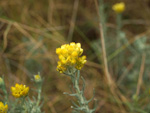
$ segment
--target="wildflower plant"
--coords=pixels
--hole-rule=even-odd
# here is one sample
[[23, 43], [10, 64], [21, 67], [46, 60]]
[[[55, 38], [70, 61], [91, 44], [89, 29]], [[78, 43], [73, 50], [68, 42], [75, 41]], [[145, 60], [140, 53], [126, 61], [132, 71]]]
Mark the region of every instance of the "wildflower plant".
[[[119, 3], [117, 3], [112, 6], [112, 9], [116, 12], [117, 16], [116, 20], [117, 28], [116, 32], [118, 39], [120, 36], [121, 38], [123, 33], [121, 32], [122, 24], [122, 14], [125, 10], [125, 3], [123, 2]], [[117, 47], [118, 46], [119, 46], [118, 42], [119, 43], [117, 38]]]
[[[5, 97], [2, 101], [1, 103], [0, 101], [0, 113], [42, 113], [41, 108], [42, 107], [41, 100], [42, 100], [41, 97], [42, 86], [43, 80], [40, 75], [39, 73], [38, 75], [37, 75], [32, 78], [34, 78], [33, 80], [35, 84], [37, 89], [36, 90], [38, 94], [37, 99], [35, 98], [37, 97], [31, 96], [33, 97], [32, 100], [29, 96], [29, 92], [31, 91], [29, 87], [25, 85], [16, 83], [15, 86], [12, 86], [11, 89], [12, 96], [15, 97], [14, 100], [9, 99], [9, 94], [8, 96], [7, 90], [6, 88], [4, 79], [0, 77], [0, 87], [4, 93], [4, 97]], [[1, 96], [3, 96], [2, 94]]]
[[61, 46], [62, 47], [56, 49], [56, 54], [58, 55], [59, 59], [57, 69], [60, 73], [64, 73], [66, 75], [70, 77], [73, 84], [74, 92], [72, 88], [72, 94], [71, 94], [64, 92], [64, 94], [68, 94], [68, 95], [76, 97], [78, 101], [78, 104], [77, 104], [74, 102], [72, 102], [74, 106], [72, 106], [70, 107], [74, 109], [73, 113], [85, 112], [86, 113], [94, 113], [96, 109], [96, 103], [95, 106], [93, 109], [90, 109], [88, 104], [93, 100], [94, 96], [93, 97], [92, 99], [88, 100], [87, 101], [84, 95], [85, 85], [85, 81], [83, 77], [81, 75], [81, 78], [83, 82], [83, 87], [81, 90], [79, 86], [80, 75], [80, 71], [86, 62], [86, 56], [81, 56], [83, 52], [83, 50], [80, 43], [76, 43], [72, 42], [69, 44], [65, 44]]

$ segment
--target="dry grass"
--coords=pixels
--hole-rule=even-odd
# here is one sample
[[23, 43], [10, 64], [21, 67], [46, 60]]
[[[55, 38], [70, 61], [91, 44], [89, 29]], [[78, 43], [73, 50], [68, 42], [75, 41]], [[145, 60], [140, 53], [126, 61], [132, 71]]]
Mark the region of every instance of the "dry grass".
[[[94, 1], [90, 0], [82, 1], [76, 0], [72, 1], [66, 0], [46, 0], [42, 1], [30, 0], [25, 0], [24, 2], [20, 0], [2, 0], [0, 3], [0, 75], [5, 75], [5, 79], [7, 83], [8, 92], [10, 90], [10, 86], [15, 84], [17, 82], [26, 84], [33, 88], [32, 83], [30, 80], [31, 77], [38, 72], [42, 72], [41, 73], [45, 79], [43, 86], [43, 98], [45, 101], [43, 109], [46, 113], [71, 113], [70, 102], [71, 98], [63, 94], [63, 92], [70, 91], [68, 84], [70, 84], [70, 80], [65, 76], [60, 75], [56, 70], [57, 62], [57, 57], [55, 53], [55, 49], [61, 45], [68, 42], [70, 40], [77, 42], [81, 42], [84, 48], [84, 52], [87, 56], [88, 61], [87, 63], [81, 72], [86, 79], [87, 88], [85, 92], [86, 97], [89, 98], [92, 96], [92, 89], [95, 88], [96, 90], [96, 99], [98, 99], [98, 107], [95, 113], [129, 113], [130, 111], [126, 103], [132, 102], [130, 90], [128, 93], [128, 88], [125, 86], [118, 86], [116, 78], [115, 80], [115, 75], [111, 74], [115, 85], [113, 93], [108, 86], [108, 82], [105, 78], [102, 69], [102, 64], [98, 62], [100, 58], [100, 56], [94, 53], [92, 48], [91, 41], [95, 41], [99, 39], [99, 30], [98, 22], [99, 22]], [[124, 30], [129, 38], [129, 43], [124, 45], [119, 49], [115, 51], [115, 52], [112, 56], [108, 56], [108, 62], [124, 50], [130, 45], [135, 42], [136, 39], [141, 38], [141, 36], [150, 35], [150, 25], [149, 21], [150, 17], [149, 10], [150, 12], [150, 2], [147, 0], [140, 1], [142, 0], [124, 0], [127, 6], [124, 16]], [[111, 29], [115, 29], [115, 15], [110, 9], [112, 5], [120, 0], [116, 0], [114, 1], [106, 1], [109, 10], [108, 11], [110, 17], [107, 24]], [[140, 93], [140, 89], [144, 89], [144, 84], [143, 86], [139, 79], [138, 94]], [[144, 98], [141, 103], [144, 105], [148, 103]], [[132, 68], [129, 63], [126, 67], [128, 68]], [[113, 67], [109, 67], [110, 74]], [[126, 73], [121, 80], [122, 82], [125, 77]], [[127, 93], [123, 93], [123, 89], [127, 91]], [[101, 54], [99, 49], [97, 54]], [[142, 72], [140, 73], [142, 78]]]

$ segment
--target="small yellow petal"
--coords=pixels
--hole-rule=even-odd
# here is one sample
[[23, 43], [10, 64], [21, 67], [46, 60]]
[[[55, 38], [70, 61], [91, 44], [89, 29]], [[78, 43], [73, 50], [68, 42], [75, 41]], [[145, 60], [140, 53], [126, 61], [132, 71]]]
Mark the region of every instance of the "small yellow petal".
[[61, 52], [61, 48], [57, 48], [56, 50], [56, 54], [60, 54]]
[[77, 57], [78, 55], [78, 54], [75, 50], [72, 54], [73, 57]]

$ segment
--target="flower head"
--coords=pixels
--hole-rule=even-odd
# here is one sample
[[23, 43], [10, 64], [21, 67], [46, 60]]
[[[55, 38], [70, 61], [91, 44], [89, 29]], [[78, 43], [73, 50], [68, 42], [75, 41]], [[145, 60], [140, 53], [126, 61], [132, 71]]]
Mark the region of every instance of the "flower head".
[[61, 73], [65, 72], [68, 69], [74, 68], [79, 70], [83, 67], [86, 62], [86, 56], [81, 56], [83, 52], [83, 48], [82, 50], [81, 45], [80, 43], [76, 43], [72, 42], [69, 44], [65, 44], [61, 46], [62, 47], [56, 49], [56, 54], [58, 55], [59, 59], [58, 63], [57, 70], [58, 71]]
[[15, 87], [11, 87], [12, 95], [17, 98], [24, 97], [28, 94], [29, 90], [29, 87], [25, 87], [27, 86], [25, 85], [20, 84], [20, 85], [16, 83]]
[[125, 9], [125, 5], [122, 1], [121, 3], [117, 3], [113, 5], [112, 9], [117, 13], [122, 13]]
[[7, 103], [5, 106], [1, 101], [0, 103], [0, 113], [7, 113], [8, 107]]
[[42, 80], [40, 75], [38, 74], [33, 76], [35, 77], [34, 78], [35, 82], [41, 82]]

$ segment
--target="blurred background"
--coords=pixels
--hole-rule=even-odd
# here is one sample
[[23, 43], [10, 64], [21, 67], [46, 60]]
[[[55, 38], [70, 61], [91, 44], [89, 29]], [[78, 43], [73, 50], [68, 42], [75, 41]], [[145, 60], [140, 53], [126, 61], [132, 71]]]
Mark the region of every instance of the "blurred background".
[[[84, 76], [86, 83], [86, 88], [85, 95], [88, 99], [92, 97], [94, 87], [96, 91], [95, 97], [98, 101], [98, 105], [96, 113], [150, 113], [150, 96], [149, 92], [150, 84], [150, 37], [150, 0], [106, 0], [102, 1], [90, 0], [12, 0], [1, 0], [0, 3], [0, 76], [4, 75], [7, 88], [10, 94], [10, 87], [16, 83], [20, 83], [25, 84], [34, 89], [33, 83], [30, 79], [36, 74], [40, 72], [44, 79], [42, 94], [44, 101], [44, 105], [42, 109], [46, 113], [71, 113], [72, 109], [70, 108], [72, 98], [66, 95], [63, 95], [63, 92], [70, 92], [69, 83], [71, 85], [70, 78], [56, 71], [57, 63], [58, 59], [55, 50], [63, 44], [71, 42], [80, 42], [84, 50], [83, 54], [87, 56], [87, 63], [81, 71], [82, 76]], [[103, 62], [101, 47], [101, 42], [99, 24], [100, 20], [98, 14], [103, 18], [106, 30], [105, 31], [105, 42], [109, 72], [111, 77], [114, 82], [115, 86], [111, 91], [108, 86], [108, 83], [104, 75], [102, 62]], [[117, 23], [117, 14], [112, 10], [112, 6], [119, 2], [124, 2], [126, 7], [125, 10], [122, 14], [121, 28], [118, 36], [116, 32], [118, 24]], [[31, 90], [30, 95], [36, 95]], [[116, 46], [116, 40], [118, 40], [118, 46]], [[89, 105], [92, 107], [93, 103]]]

